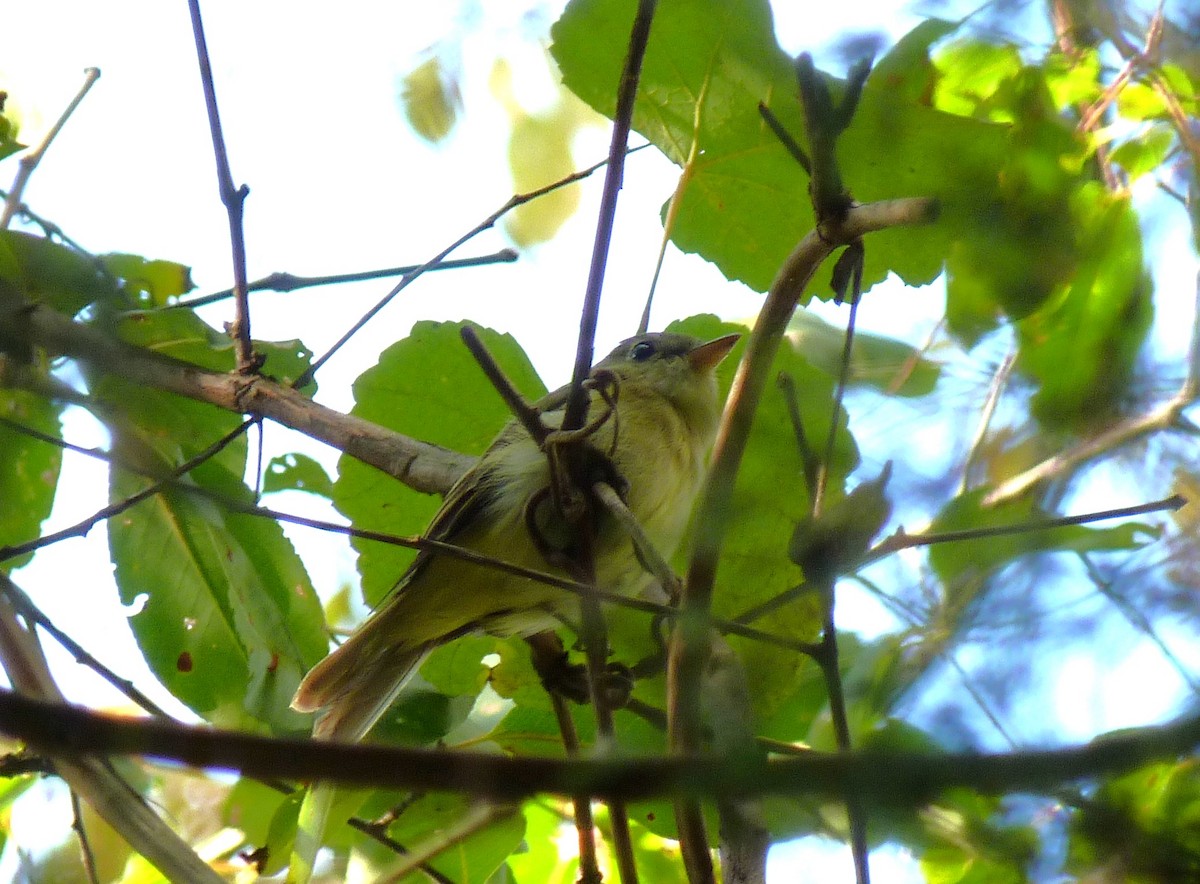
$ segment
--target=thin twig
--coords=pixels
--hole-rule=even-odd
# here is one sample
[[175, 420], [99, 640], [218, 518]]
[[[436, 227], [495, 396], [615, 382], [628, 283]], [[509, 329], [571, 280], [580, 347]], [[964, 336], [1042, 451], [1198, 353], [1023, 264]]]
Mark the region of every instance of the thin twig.
[[[831, 584], [821, 588], [825, 602], [823, 616], [822, 651], [817, 661], [821, 667], [829, 697], [830, 718], [834, 729], [836, 744], [840, 752], [847, 753], [852, 749], [843, 684], [841, 679], [835, 615], [835, 589]], [[868, 884], [870, 878], [867, 839], [865, 807], [858, 797], [848, 792], [845, 797], [849, 821], [851, 848], [857, 884]]]
[[583, 386], [590, 374], [594, 353], [594, 340], [600, 300], [618, 197], [623, 181], [623, 173], [637, 88], [656, 6], [655, 0], [638, 0], [618, 89], [610, 145], [583, 306], [581, 311], [580, 328], [570, 390], [562, 427], [568, 431], [582, 427], [589, 402]]
[[[628, 146], [634, 104], [657, 0], [638, 0], [616, 98], [616, 107], [584, 301], [573, 372], [561, 427], [567, 434], [585, 426], [590, 396], [584, 385], [591, 372], [594, 353], [594, 340], [605, 271]], [[590, 691], [597, 723], [597, 740], [606, 747], [614, 742], [612, 712], [601, 685], [607, 674], [607, 631], [602, 609], [597, 599], [585, 596], [581, 601], [581, 620]], [[617, 803], [610, 807], [614, 851], [623, 884], [636, 884], [637, 873], [627, 816], [622, 805]], [[595, 531], [586, 507], [574, 527], [580, 550], [575, 564], [591, 583], [595, 570], [594, 549]], [[569, 481], [578, 489], [584, 472], [583, 445], [566, 446], [563, 459]]]
[[[415, 272], [422, 265], [407, 265], [398, 267], [348, 273], [317, 276], [302, 276], [286, 272], [277, 272], [247, 284], [247, 292], [266, 291], [286, 293], [301, 289], [400, 276]], [[489, 255], [441, 261], [429, 267], [429, 271], [449, 270], [516, 262], [519, 256], [517, 252], [509, 247]], [[234, 289], [226, 289], [206, 295], [180, 299], [158, 309], [194, 308], [213, 304], [234, 296]]]
[[83, 810], [78, 794], [73, 789], [69, 789], [70, 800], [72, 811], [72, 822], [71, 827], [75, 832], [79, 845], [82, 865], [88, 882], [92, 884], [99, 884], [99, 876], [97, 871], [95, 858], [82, 816]]
[[102, 508], [74, 525], [20, 544], [0, 546], [0, 563], [72, 537], [83, 537], [98, 523], [121, 513], [140, 502], [158, 494], [174, 480], [178, 479], [209, 459], [215, 451], [225, 447], [230, 439], [240, 435], [251, 421], [247, 421], [215, 443], [174, 469], [164, 478], [153, 483], [145, 489], [123, 500]]
[[[162, 480], [172, 489], [203, 497], [239, 514], [257, 516], [328, 532], [412, 549], [433, 551], [485, 567], [489, 567], [562, 589], [578, 595], [591, 594], [600, 601], [653, 615], [670, 618], [678, 614], [677, 609], [644, 599], [628, 597], [558, 575], [521, 566], [462, 547], [418, 536], [398, 536], [315, 519], [242, 502], [215, 491], [174, 478]], [[731, 634], [811, 656], [819, 646], [788, 637], [769, 634], [732, 621], [713, 617], [712, 626], [724, 634]], [[109, 463], [117, 463], [109, 453], [71, 444], [0, 416], [0, 424], [48, 443]], [[0, 548], [0, 561], [4, 556], [4, 548]], [[126, 464], [117, 464], [129, 470]]]
[[697, 161], [700, 155], [700, 132], [703, 119], [703, 112], [710, 83], [712, 77], [705, 77], [694, 103], [692, 137], [688, 155], [684, 162], [674, 191], [668, 203], [654, 272], [636, 334], [644, 334], [649, 330], [651, 311], [669, 240], [676, 226], [679, 209], [688, 186], [693, 178]]
[[[939, 644], [931, 656], [936, 656], [952, 668], [958, 676], [963, 687], [982, 713], [1011, 748], [1018, 748], [1017, 743], [987, 700], [971, 681], [968, 673], [954, 655]], [[920, 616], [914, 608], [884, 591], [861, 575], [855, 575], [855, 579], [899, 618], [919, 632], [927, 623], [929, 618]]]
[[423, 869], [430, 860], [458, 845], [488, 826], [508, 819], [520, 812], [519, 806], [508, 804], [489, 804], [470, 808], [469, 812], [447, 827], [436, 831], [423, 842], [417, 845], [397, 864], [387, 869], [386, 873], [376, 880], [381, 884], [393, 884], [418, 869]]
[[552, 431], [542, 422], [539, 410], [527, 403], [516, 389], [487, 349], [472, 326], [464, 325], [460, 330], [460, 337], [508, 407], [539, 447], [543, 447]]
[[243, 222], [244, 203], [249, 191], [245, 184], [235, 188], [232, 177], [220, 120], [213, 75], [208, 52], [198, 0], [188, 0], [188, 4], [217, 171], [220, 198], [227, 212], [232, 254], [233, 288], [235, 303], [235, 318], [228, 328], [234, 343], [238, 373], [253, 374], [261, 367], [262, 361], [253, 351], [251, 335]]
[[139, 707], [159, 717], [169, 717], [167, 713], [129, 680], [119, 676], [54, 624], [14, 582], [0, 583], [0, 592], [6, 595], [13, 608], [26, 620], [40, 627], [73, 656], [76, 662], [94, 671]]
[[[603, 879], [599, 869], [595, 838], [595, 827], [590, 794], [573, 795], [573, 820], [577, 835], [581, 883], [596, 884]], [[576, 728], [566, 699], [556, 692], [548, 692], [567, 758], [579, 758], [580, 746]]]
[[807, 154], [791, 134], [765, 103], [759, 102], [758, 109], [760, 115], [776, 137], [793, 158], [803, 169], [807, 174], [812, 175], [812, 164]]
[[1077, 131], [1090, 133], [1097, 126], [1108, 107], [1115, 101], [1138, 67], [1146, 63], [1157, 56], [1162, 37], [1165, 18], [1163, 5], [1161, 1], [1149, 23], [1144, 44], [1140, 52], [1127, 51], [1134, 48], [1130, 45], [1123, 48], [1114, 41], [1114, 45], [1125, 55], [1126, 64], [1106, 87], [1102, 93], [1081, 115]]
[[1175, 494], [1159, 500], [1137, 505], [1087, 513], [1075, 516], [1067, 516], [1021, 522], [1005, 525], [989, 526], [962, 530], [921, 534], [908, 534], [902, 529], [883, 540], [865, 554], [863, 561], [864, 566], [901, 550], [930, 544], [977, 540], [992, 537], [1030, 533], [1118, 518], [1123, 518], [1169, 510], [1178, 510], [1188, 502], [1181, 494]]
[[1200, 682], [1188, 667], [1178, 657], [1155, 628], [1150, 618], [1135, 604], [1114, 589], [1113, 581], [1104, 578], [1090, 556], [1080, 553], [1080, 558], [1097, 591], [1116, 607], [1132, 628], [1140, 632], [1156, 646], [1163, 657], [1176, 671], [1180, 678], [1192, 693], [1200, 695]]
[[21, 207], [21, 201], [24, 190], [31, 176], [51, 144], [102, 73], [97, 67], [85, 68], [83, 84], [36, 148], [27, 152], [20, 158], [16, 175], [0, 212], [0, 230], [7, 229], [13, 216]]
[[806, 488], [810, 501], [816, 499], [818, 479], [821, 469], [821, 462], [808, 440], [799, 406], [799, 402], [794, 378], [788, 372], [781, 372], [777, 379], [777, 384], [783, 393], [801, 461], [804, 475]]
[[660, 585], [670, 598], [676, 598], [682, 582], [647, 535], [640, 523], [614, 489], [606, 482], [597, 482], [592, 487], [593, 493], [615, 519], [632, 540], [640, 562], [658, 581]]
[[[81, 254], [94, 257], [75, 240], [65, 233], [60, 226], [36, 213], [25, 203], [20, 203], [16, 208], [16, 214], [22, 216], [26, 222], [40, 227], [44, 236], [48, 239], [56, 239], [69, 248]], [[0, 188], [0, 200], [8, 201], [10, 194]]]
[[986, 437], [993, 416], [1016, 359], [1016, 353], [1014, 349], [1007, 354], [994, 374], [980, 415], [975, 434], [968, 448], [958, 489], [961, 495], [968, 489], [972, 466]]
[[[448, 255], [471, 239], [494, 226], [499, 219], [515, 208], [556, 190], [587, 178], [610, 161], [606, 159], [589, 167], [550, 184], [526, 193], [513, 195], [498, 209], [424, 263], [405, 275], [390, 291], [365, 313], [324, 353], [314, 361], [298, 382], [300, 387], [312, 379], [313, 375], [397, 295], [424, 273], [443, 262]], [[646, 144], [627, 150], [631, 154], [650, 145]]]
[[851, 301], [844, 339], [843, 350], [831, 411], [830, 428], [825, 442], [824, 455], [818, 468], [815, 492], [812, 497], [810, 510], [813, 520], [817, 519], [821, 514], [829, 472], [833, 460], [837, 435], [840, 426], [843, 401], [848, 382], [858, 306], [862, 298], [856, 290]]
[[[840, 368], [831, 409], [830, 426], [823, 457], [817, 475], [816, 492], [812, 498], [810, 512], [814, 521], [820, 517], [842, 412], [842, 406], [849, 375], [858, 307], [861, 302], [861, 282], [862, 250], [861, 240], [856, 240], [842, 255], [854, 261], [849, 315], [847, 320]], [[831, 719], [839, 752], [849, 752], [852, 747], [843, 685], [840, 669], [840, 658], [835, 614], [836, 598], [836, 581], [831, 578], [819, 588], [824, 602], [821, 653], [818, 659], [826, 683]], [[869, 884], [870, 877], [866, 810], [857, 796], [846, 794], [851, 850], [857, 884]]]

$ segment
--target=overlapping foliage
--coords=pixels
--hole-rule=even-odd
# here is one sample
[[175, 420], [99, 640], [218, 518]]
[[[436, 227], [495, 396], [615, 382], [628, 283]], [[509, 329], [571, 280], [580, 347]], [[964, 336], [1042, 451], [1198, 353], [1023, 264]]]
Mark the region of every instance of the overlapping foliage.
[[[896, 477], [878, 490], [905, 520], [923, 516], [939, 532], [1044, 521], [1090, 474], [1062, 470], [1017, 499], [983, 504], [997, 486], [1050, 454], [1096, 438], [1154, 406], [1139, 369], [1151, 358], [1148, 334], [1161, 293], [1150, 276], [1134, 182], [1151, 178], [1173, 193], [1196, 185], [1196, 76], [1185, 57], [1130, 57], [1128, 78], [1115, 77], [1112, 42], [1023, 50], [958, 23], [926, 20], [877, 61], [837, 157], [856, 201], [934, 195], [943, 209], [935, 225], [873, 234], [866, 243], [866, 304], [901, 301], [908, 287], [945, 279], [945, 324], [933, 347], [862, 335], [850, 355], [846, 406], [834, 400], [843, 369], [840, 337], [801, 307], [774, 369], [791, 378], [806, 438], [823, 441], [839, 426], [825, 458], [831, 507], [893, 458]], [[302, 560], [274, 522], [227, 509], [221, 501], [253, 502], [244, 436], [188, 471], [187, 488], [171, 487], [106, 522], [121, 601], [141, 605], [130, 626], [156, 677], [199, 716], [212, 724], [282, 735], [304, 733], [309, 723], [287, 706], [300, 676], [328, 650], [325, 617]], [[0, 231], [0, 417], [0, 543], [14, 545], [35, 538], [58, 493], [60, 450], [20, 428], [58, 437], [67, 404], [84, 406], [110, 430], [111, 500], [120, 502], [204, 451], [241, 421], [214, 406], [118, 379], [105, 366], [80, 361], [84, 393], [63, 394], [60, 362], [33, 343], [20, 321], [32, 301], [158, 356], [224, 372], [235, 364], [229, 339], [171, 301], [191, 289], [186, 267], [129, 255], [84, 256], [49, 237]], [[802, 145], [805, 141], [792, 61], [776, 44], [769, 9], [762, 0], [673, 0], [660, 4], [641, 80], [633, 127], [681, 168], [670, 238], [755, 290], [765, 291], [792, 246], [812, 226], [807, 176], [759, 115], [764, 103]], [[963, 692], [953, 677], [955, 648], [972, 644], [1022, 592], [1031, 611], [1044, 611], [1101, 581], [1129, 607], [1166, 578], [1128, 574], [1171, 525], [1124, 521], [935, 546], [911, 571], [885, 563], [862, 578], [894, 613], [896, 628], [873, 639], [841, 637], [842, 674], [856, 746], [939, 749], [986, 741], [971, 703], [1005, 706], [1003, 689]], [[1046, 874], [1116, 870], [1134, 880], [1178, 880], [1200, 864], [1192, 828], [1195, 763], [1184, 759], [1099, 784], [1048, 784], [1043, 799], [947, 794], [925, 808], [870, 812], [871, 843], [898, 842], [914, 852], [931, 882], [1018, 881]], [[734, 517], [718, 579], [715, 614], [796, 640], [820, 635], [822, 603], [789, 553], [811, 508], [787, 394], [773, 389], [759, 411], [734, 498]], [[520, 640], [469, 637], [437, 650], [376, 732], [377, 739], [525, 754], [562, 753], [559, 725]], [[354, 383], [354, 415], [412, 436], [475, 455], [509, 415], [460, 343], [457, 323], [420, 323]], [[823, 675], [807, 657], [744, 638], [730, 639], [750, 679], [755, 734], [794, 747], [835, 748]], [[430, 860], [451, 881], [571, 880], [575, 868], [546, 847], [559, 822], [554, 802], [534, 801]], [[293, 489], [327, 496], [354, 527], [403, 535], [419, 533], [438, 505], [345, 455], [332, 482], [311, 460], [291, 455], [265, 471], [265, 495]], [[572, 2], [551, 32], [553, 54], [569, 89], [602, 114], [610, 114], [635, 4], [630, 0]], [[298, 799], [246, 780], [222, 790], [222, 821], [244, 833], [266, 872], [277, 870], [293, 839]], [[338, 810], [371, 820], [393, 811], [381, 831], [403, 844], [419, 843], [468, 812], [461, 797], [362, 792], [347, 795]], [[637, 861], [650, 881], [685, 880], [666, 841], [677, 834], [669, 801], [631, 807]], [[844, 811], [801, 795], [762, 807], [772, 839], [847, 833]], [[391, 588], [411, 553], [356, 539], [363, 597], [373, 605]], [[940, 410], [944, 434], [933, 457], [949, 471], [930, 474], [916, 430], [909, 443], [860, 430], [876, 411], [912, 425]], [[1160, 445], [1139, 479], [1150, 500], [1195, 471], [1195, 457], [1177, 446]], [[645, 614], [612, 610], [610, 628], [616, 657], [633, 663], [656, 650]], [[484, 340], [516, 387], [532, 400], [545, 390], [515, 339], [484, 330]], [[666, 739], [651, 715], [617, 712], [617, 752], [663, 753]], [[311, 356], [300, 342], [255, 342], [267, 375], [286, 382], [302, 376]], [[338, 828], [330, 841], [385, 867], [394, 854], [356, 830]], [[918, 715], [927, 691], [956, 691], [953, 721]], [[993, 373], [1007, 409], [971, 442]], [[745, 327], [696, 315], [670, 326], [706, 338]], [[837, 534], [871, 536], [870, 511], [842, 510]], [[983, 645], [981, 671], [1003, 679], [1013, 652]], [[663, 707], [662, 675], [637, 683], [638, 709]], [[957, 371], [971, 359], [988, 369], [964, 406]], [[1177, 576], [1196, 550], [1170, 533]], [[1161, 610], [1149, 609], [1138, 628], [1152, 641]], [[575, 709], [581, 739], [593, 738], [591, 713]], [[0, 793], [6, 808], [30, 782], [25, 778]], [[7, 122], [0, 129], [0, 157], [15, 148]], [[1101, 465], [1128, 451], [1115, 444], [1096, 453]], [[997, 371], [1001, 349], [1011, 349], [1012, 376]], [[26, 553], [3, 562], [9, 572], [29, 560]], [[1066, 821], [1058, 829], [1041, 825], [1043, 813]], [[1066, 569], [1069, 588], [1046, 589]], [[1179, 615], [1194, 635], [1195, 607]], [[808, 297], [829, 299], [823, 280]], [[739, 348], [721, 376], [727, 388]]]

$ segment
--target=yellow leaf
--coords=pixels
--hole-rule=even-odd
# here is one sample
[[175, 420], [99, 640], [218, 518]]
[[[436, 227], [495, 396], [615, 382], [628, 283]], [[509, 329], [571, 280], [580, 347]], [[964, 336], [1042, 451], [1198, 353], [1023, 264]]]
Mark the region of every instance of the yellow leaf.
[[439, 60], [434, 56], [404, 77], [400, 98], [405, 115], [410, 125], [418, 135], [432, 143], [437, 143], [447, 136], [455, 124], [460, 97], [456, 86], [445, 78]]

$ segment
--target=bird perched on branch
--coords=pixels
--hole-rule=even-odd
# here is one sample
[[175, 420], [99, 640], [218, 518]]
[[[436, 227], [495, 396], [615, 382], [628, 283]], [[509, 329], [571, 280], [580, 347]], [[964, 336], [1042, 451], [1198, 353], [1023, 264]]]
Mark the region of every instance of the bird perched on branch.
[[[391, 595], [353, 635], [307, 674], [291, 703], [295, 710], [318, 713], [313, 735], [323, 739], [359, 740], [378, 720], [425, 657], [435, 647], [476, 630], [499, 635], [531, 635], [559, 624], [555, 614], [574, 611], [574, 597], [555, 586], [427, 549], [420, 552]], [[588, 422], [582, 432], [590, 449], [603, 455], [621, 478], [626, 503], [656, 548], [668, 556], [680, 540], [701, 482], [721, 409], [714, 370], [737, 342], [737, 334], [705, 342], [681, 334], [657, 333], [629, 338], [593, 368], [590, 376]], [[574, 532], [560, 512], [563, 498], [550, 459], [565, 434], [555, 434], [562, 422], [568, 391], [564, 386], [534, 406], [551, 434], [540, 445], [519, 420], [510, 421], [472, 469], [453, 486], [424, 536], [526, 568], [567, 575]], [[596, 586], [632, 595], [648, 582], [630, 539], [606, 511], [594, 516], [595, 540], [593, 550]]]

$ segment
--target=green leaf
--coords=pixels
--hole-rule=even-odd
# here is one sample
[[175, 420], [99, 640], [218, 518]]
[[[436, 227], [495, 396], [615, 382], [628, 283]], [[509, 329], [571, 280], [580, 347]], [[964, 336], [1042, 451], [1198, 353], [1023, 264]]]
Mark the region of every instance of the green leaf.
[[[351, 414], [414, 437], [460, 451], [482, 453], [511, 414], [460, 339], [460, 323], [419, 322], [408, 337], [382, 352], [378, 364], [362, 374], [354, 384], [355, 404]], [[415, 493], [355, 459], [342, 456], [333, 496], [335, 506], [358, 528], [404, 535], [421, 533], [441, 505], [436, 498]], [[411, 562], [414, 552], [393, 546], [355, 540], [364, 596], [372, 606], [386, 595]], [[486, 329], [479, 329], [481, 339], [515, 387], [531, 400], [540, 397], [546, 390], [514, 338]]]
[[195, 286], [191, 279], [190, 268], [177, 263], [163, 260], [150, 260], [136, 255], [116, 253], [101, 256], [100, 260], [112, 276], [116, 278], [135, 303], [141, 306], [165, 306], [179, 296], [193, 290]]
[[333, 494], [333, 481], [317, 461], [306, 455], [294, 452], [275, 457], [268, 463], [263, 480], [263, 492], [270, 493], [291, 490], [302, 491], [328, 498]]
[[[220, 820], [224, 825], [239, 829], [244, 833], [249, 844], [262, 845], [266, 843], [271, 822], [288, 795], [250, 778], [241, 778], [233, 785], [221, 807]], [[292, 794], [303, 795], [302, 789]]]
[[120, 291], [99, 262], [90, 257], [44, 238], [21, 232], [0, 230], [0, 279], [11, 283], [26, 299], [47, 305], [72, 317], [89, 304], [98, 301], [111, 301], [120, 298]]
[[443, 140], [455, 126], [461, 101], [457, 85], [453, 83], [437, 57], [432, 57], [416, 67], [402, 78], [399, 98], [404, 114], [413, 130], [426, 141], [435, 144]]
[[267, 833], [260, 846], [265, 849], [266, 862], [259, 868], [259, 874], [269, 876], [279, 873], [286, 867], [294, 846], [299, 814], [305, 793], [304, 789], [299, 789], [283, 798], [271, 819]]
[[[263, 373], [284, 384], [292, 384], [310, 368], [313, 352], [297, 339], [276, 342], [253, 341], [254, 350], [264, 357]], [[310, 397], [317, 391], [316, 381], [311, 381], [299, 389]], [[232, 342], [228, 342], [228, 346], [232, 349]]]
[[[793, 63], [775, 42], [769, 7], [761, 0], [725, 3], [714, 0], [678, 0], [660, 5], [644, 64], [633, 126], [681, 166], [692, 158], [681, 192], [673, 241], [684, 251], [697, 252], [718, 265], [723, 274], [765, 291], [788, 253], [811, 226], [806, 176], [758, 115], [757, 104], [763, 101], [800, 143], [804, 143]], [[838, 145], [844, 179], [856, 199], [863, 202], [904, 196], [935, 196], [942, 203], [944, 220], [932, 226], [873, 234], [867, 247], [864, 283], [868, 287], [894, 272], [910, 284], [927, 283], [940, 273], [949, 238], [995, 185], [995, 171], [1003, 160], [1004, 136], [999, 128], [932, 110], [928, 100], [936, 74], [929, 61], [926, 48], [953, 28], [944, 22], [925, 22], [892, 50], [869, 79], [855, 120]], [[602, 113], [613, 113], [613, 84], [617, 81], [633, 12], [632, 0], [571, 4], [553, 30], [554, 52], [569, 88]]]
[[450, 696], [476, 696], [490, 679], [490, 669], [482, 662], [485, 656], [502, 652], [502, 641], [490, 636], [467, 636], [434, 650], [421, 668], [422, 677], [440, 691]]
[[1069, 53], [1057, 53], [1050, 55], [1045, 62], [1046, 80], [1056, 107], [1062, 111], [1089, 104], [1101, 96], [1102, 88], [1100, 79], [1101, 67], [1098, 51], [1093, 47]]
[[[213, 502], [177, 491], [164, 491], [108, 521], [109, 540], [120, 597], [126, 605], [142, 605], [129, 621], [149, 666], [173, 694], [207, 719], [223, 726], [293, 733], [307, 729], [307, 719], [290, 710], [290, 701], [302, 676], [328, 649], [319, 601], [295, 552], [276, 522], [224, 512]], [[110, 485], [113, 500], [123, 499], [147, 486], [147, 480], [117, 471]], [[229, 475], [221, 490], [227, 494], [237, 480]], [[218, 469], [209, 463], [209, 476]]]
[[[177, 309], [173, 310], [138, 311], [126, 313], [116, 318], [105, 315], [98, 318], [95, 323], [114, 332], [126, 342], [214, 371], [231, 371], [235, 366], [234, 344], [227, 335], [211, 327], [190, 310]], [[299, 341], [295, 339], [275, 342], [253, 341], [254, 349], [265, 358], [263, 372], [284, 384], [292, 382], [307, 370], [311, 362], [312, 352]], [[313, 393], [316, 388], [314, 384], [304, 388], [305, 393]]]
[[406, 690], [388, 710], [371, 732], [371, 740], [390, 745], [414, 745], [431, 744], [440, 740], [454, 727], [467, 717], [471, 710], [471, 698], [452, 698], [436, 691], [424, 690]]
[[1117, 103], [1118, 112], [1123, 117], [1136, 121], [1169, 118], [1166, 102], [1152, 86], [1136, 81], [1125, 84], [1118, 94]]
[[[4, 503], [0, 508], [0, 547], [27, 542], [39, 536], [41, 523], [50, 515], [58, 485], [62, 456], [62, 449], [0, 424], [0, 498]], [[0, 389], [0, 415], [9, 420], [56, 438], [61, 437], [61, 406], [28, 392], [9, 389]], [[1, 563], [0, 567], [7, 573], [28, 563], [34, 554], [30, 553]]]
[[[520, 812], [514, 812], [474, 832], [464, 840], [439, 853], [429, 861], [431, 865], [450, 879], [463, 884], [484, 884], [492, 873], [518, 848], [525, 834], [525, 818]], [[460, 820], [473, 810], [486, 806], [469, 796], [432, 793], [420, 797], [405, 806], [399, 817], [388, 827], [388, 835], [402, 844], [417, 849], [427, 840], [439, 838], [442, 832], [453, 829]]]
[[[22, 150], [27, 146], [17, 141], [16, 136], [18, 128], [14, 120], [9, 116], [0, 113], [0, 160]], [[3, 111], [3, 100], [0, 100], [0, 111]]]
[[886, 494], [886, 486], [891, 474], [891, 465], [889, 461], [876, 479], [863, 482], [851, 492], [823, 510], [817, 518], [807, 516], [800, 521], [792, 535], [788, 550], [789, 558], [802, 568], [807, 578], [823, 586], [831, 586], [834, 579], [858, 568], [871, 542], [891, 516], [891, 503]]
[[[811, 225], [805, 177], [758, 116], [757, 103], [768, 100], [777, 89], [794, 96], [795, 82], [790, 60], [776, 45], [770, 12], [765, 2], [739, 0], [735, 2], [673, 2], [659, 4], [644, 62], [633, 120], [634, 128], [658, 146], [673, 162], [683, 165], [693, 148], [693, 133], [699, 119], [699, 155], [681, 205], [674, 240], [684, 251], [699, 251], [716, 263], [725, 275], [764, 291], [780, 261]], [[570, 4], [552, 30], [552, 51], [563, 73], [564, 84], [599, 112], [610, 116], [635, 6], [630, 0]]]
[[979, 112], [988, 119], [1011, 120], [1005, 154], [994, 166], [994, 186], [975, 189], [973, 207], [962, 216], [961, 235], [950, 250], [947, 265], [947, 314], [950, 329], [969, 345], [997, 324], [1001, 310], [1016, 319], [1027, 316], [1052, 299], [1088, 256], [1075, 237], [1081, 220], [1074, 212], [1077, 190], [1090, 183], [1092, 175], [1083, 167], [1091, 147], [1057, 111], [1043, 69], [1024, 66], [999, 83]]
[[1011, 864], [998, 864], [979, 854], [968, 845], [943, 842], [930, 847], [921, 855], [920, 866], [928, 884], [1023, 884], [1027, 879], [1021, 869]]
[[1097, 181], [1080, 188], [1073, 196], [1070, 216], [1075, 219], [1074, 238], [1078, 244], [1075, 274], [1050, 302], [1018, 324], [1019, 353], [1016, 366], [1040, 385], [1033, 401], [1033, 412], [1046, 425], [1073, 428], [1094, 425], [1116, 411], [1125, 395], [1138, 352], [1146, 336], [1152, 316], [1151, 286], [1143, 262], [1139, 222], [1127, 196], [1113, 196]]
[[1182, 108], [1186, 113], [1195, 114], [1197, 106], [1197, 87], [1189, 72], [1181, 65], [1165, 60], [1159, 67], [1157, 72], [1161, 75], [1166, 85], [1180, 103]]
[[935, 108], [957, 115], [1001, 122], [1012, 122], [1012, 113], [997, 107], [995, 99], [1004, 84], [1016, 76], [1022, 68], [1020, 53], [1016, 47], [1008, 44], [995, 44], [973, 39], [963, 39], [954, 41], [939, 49], [934, 60], [938, 73], [933, 99]]
[[956, 498], [944, 507], [928, 529], [931, 534], [998, 527], [1030, 525], [1030, 530], [984, 537], [977, 539], [937, 543], [930, 546], [929, 560], [948, 591], [981, 579], [1020, 556], [1047, 551], [1063, 551], [1084, 552], [1137, 549], [1158, 536], [1158, 530], [1144, 523], [1127, 522], [1111, 527], [1099, 528], [1077, 525], [1043, 528], [1032, 527], [1054, 516], [1038, 509], [1032, 502], [1023, 500], [987, 508], [980, 506], [987, 490], [980, 489]]
[[508, 866], [520, 884], [534, 884], [539, 881], [548, 884], [575, 884], [577, 863], [563, 859], [558, 848], [563, 822], [563, 818], [558, 808], [541, 801], [530, 801], [525, 803], [523, 810], [526, 824], [524, 849], [515, 852], [508, 859]]
[[94, 320], [94, 324], [116, 335], [129, 344], [193, 364], [211, 371], [229, 371], [234, 367], [232, 344], [226, 335], [213, 328], [189, 310], [140, 311], [117, 315], [102, 313]]
[[1071, 814], [1066, 871], [1074, 873], [1119, 862], [1125, 867], [1138, 870], [1145, 881], [1192, 881], [1200, 872], [1200, 836], [1196, 825], [1200, 822], [1200, 768], [1193, 757], [1181, 760], [1151, 764], [1102, 784]]
[[[561, 732], [556, 717], [547, 704], [543, 710], [518, 706], [511, 710], [501, 723], [488, 737], [488, 741], [508, 753], [520, 756], [539, 756], [564, 757]], [[580, 716], [573, 716], [578, 724], [581, 720]]]
[[1111, 161], [1121, 165], [1132, 182], [1145, 175], [1156, 171], [1165, 161], [1168, 153], [1175, 142], [1175, 133], [1169, 123], [1154, 123], [1145, 132], [1117, 146], [1110, 154]]
[[[852, 345], [848, 378], [849, 384], [866, 385], [898, 396], [922, 396], [931, 393], [941, 373], [941, 365], [929, 358], [919, 349], [887, 337], [856, 331]], [[814, 366], [834, 377], [839, 374], [844, 351], [845, 329], [831, 324], [807, 310], [797, 309], [788, 325], [788, 333], [795, 346]]]

